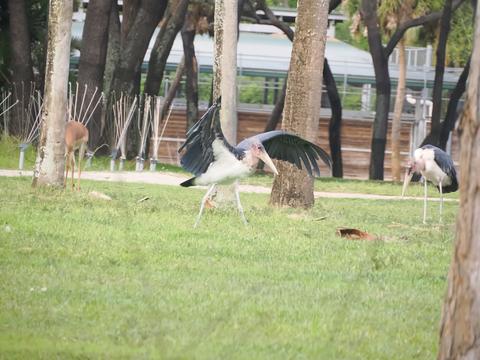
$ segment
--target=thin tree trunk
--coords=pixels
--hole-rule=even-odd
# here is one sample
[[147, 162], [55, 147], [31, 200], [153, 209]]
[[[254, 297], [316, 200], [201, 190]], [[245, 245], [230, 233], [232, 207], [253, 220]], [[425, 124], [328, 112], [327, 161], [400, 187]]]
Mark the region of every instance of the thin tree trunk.
[[369, 173], [369, 178], [376, 180], [383, 180], [384, 176], [384, 162], [388, 124], [388, 120], [391, 89], [388, 65], [388, 59], [384, 51], [377, 16], [377, 1], [362, 0], [362, 11], [365, 24], [368, 30], [368, 41], [374, 67], [376, 86], [376, 109], [372, 135], [370, 164]]
[[167, 115], [170, 107], [175, 97], [177, 92], [183, 75], [185, 70], [185, 55], [181, 60], [177, 67], [176, 71], [175, 76], [169, 88], [164, 100], [161, 111], [161, 119], [163, 120]]
[[135, 17], [126, 34], [122, 26], [122, 41], [120, 57], [114, 72], [113, 85], [113, 89], [118, 93], [125, 92], [131, 95], [139, 93], [139, 77], [145, 53], [148, 47], [149, 42], [155, 29], [163, 16], [167, 2], [166, 0], [145, 0], [141, 1]]
[[[283, 121], [282, 123], [285, 130], [291, 131], [313, 142], [316, 141], [321, 104], [322, 82], [328, 11], [328, 2], [320, 0], [302, 0], [298, 5], [296, 23], [296, 33], [294, 38], [288, 78]], [[271, 204], [279, 206], [288, 206], [308, 208], [314, 205], [313, 186], [313, 178], [308, 176], [304, 170], [299, 170], [288, 163], [280, 162], [278, 167], [279, 176], [275, 177], [270, 200]]]
[[[109, 22], [112, 5], [112, 0], [90, 0], [88, 8], [82, 38], [82, 45], [79, 63], [79, 71], [78, 75], [79, 93], [77, 96], [83, 95], [86, 90], [85, 100], [89, 101], [93, 99], [93, 104], [95, 104], [103, 89], [103, 82], [108, 44]], [[101, 120], [102, 110], [100, 106], [95, 109], [88, 124], [89, 136], [89, 143], [92, 148], [98, 146], [101, 134]], [[85, 113], [86, 105], [81, 110], [81, 102], [77, 100], [77, 107], [76, 112], [81, 117], [90, 116], [90, 113]], [[81, 120], [79, 118], [73, 120]], [[95, 98], [92, 97], [95, 93]]]
[[392, 156], [391, 160], [392, 168], [392, 177], [394, 181], [401, 181], [401, 170], [400, 147], [401, 115], [402, 117], [403, 105], [405, 96], [406, 76], [405, 43], [404, 37], [398, 44], [398, 51], [399, 57], [398, 61], [399, 68], [399, 72], [396, 97], [395, 101], [391, 132], [391, 142]]
[[457, 118], [457, 110], [459, 101], [465, 91], [470, 65], [471, 58], [470, 57], [462, 72], [457, 82], [457, 83], [450, 96], [445, 118], [444, 122], [442, 124], [439, 143], [439, 147], [445, 150], [450, 134], [454, 129]]
[[444, 77], [446, 57], [446, 50], [448, 37], [450, 29], [450, 23], [453, 11], [452, 8], [452, 0], [445, 0], [443, 11], [443, 15], [440, 24], [440, 31], [436, 54], [436, 61], [434, 82], [432, 95], [433, 109], [432, 107], [431, 129], [430, 133], [423, 142], [423, 144], [427, 144], [427, 143], [438, 146], [441, 128], [440, 120], [442, 108], [443, 76]]
[[30, 100], [31, 87], [34, 80], [31, 52], [30, 38], [25, 0], [8, 0], [9, 22], [10, 67], [12, 71], [11, 76], [11, 81], [13, 90], [13, 101], [20, 101], [12, 112], [12, 118], [10, 127], [13, 135], [18, 135], [21, 128], [20, 122], [22, 121]]
[[194, 43], [195, 33], [195, 24], [192, 12], [189, 11], [185, 18], [185, 23], [182, 29], [182, 36], [185, 61], [186, 85], [187, 115], [187, 131], [198, 119], [198, 65], [195, 53]]
[[67, 114], [67, 89], [69, 70], [70, 52], [71, 30], [73, 7], [73, 1], [51, 0], [49, 11], [48, 34], [48, 42], [46, 72], [44, 100], [44, 105], [42, 113], [40, 142], [38, 146], [36, 167], [32, 186], [41, 185], [63, 186], [65, 161], [64, 157], [65, 153], [64, 133]]
[[474, 46], [471, 59], [471, 65], [468, 82], [466, 103], [459, 128], [461, 134], [460, 175], [460, 204], [457, 219], [455, 248], [448, 278], [448, 288], [443, 307], [438, 360], [451, 359], [480, 359], [480, 282], [479, 278], [480, 260], [480, 188], [477, 183], [480, 176], [480, 109], [479, 105], [480, 67], [480, 3], [477, 2], [475, 20]]
[[163, 77], [167, 59], [169, 55], [175, 39], [181, 28], [185, 20], [185, 16], [189, 1], [187, 0], [180, 0], [175, 6], [172, 0], [167, 11], [172, 13], [165, 17], [156, 39], [150, 55], [147, 77], [145, 84], [145, 93], [152, 95], [158, 95]]
[[341, 131], [342, 111], [341, 100], [337, 89], [335, 80], [327, 60], [325, 57], [323, 72], [323, 77], [332, 114], [329, 124], [329, 138], [330, 150], [332, 161], [332, 176], [334, 177], [343, 178], [343, 167], [341, 145]]
[[120, 56], [121, 38], [121, 25], [119, 17], [118, 6], [117, 1], [114, 0], [111, 7], [109, 20], [108, 39], [108, 43], [106, 57], [106, 61], [104, 75], [104, 81], [103, 86], [105, 97], [109, 101], [111, 92], [114, 70]]
[[274, 108], [267, 123], [265, 127], [265, 132], [275, 130], [277, 127], [282, 117], [283, 110], [284, 110], [286, 91], [287, 84], [288, 78], [286, 78], [280, 94], [274, 106]]

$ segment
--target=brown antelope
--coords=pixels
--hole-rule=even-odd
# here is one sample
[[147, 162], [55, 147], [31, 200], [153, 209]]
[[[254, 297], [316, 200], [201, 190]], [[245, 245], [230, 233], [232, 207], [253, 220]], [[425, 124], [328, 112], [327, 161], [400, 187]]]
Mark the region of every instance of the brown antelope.
[[65, 187], [68, 177], [68, 172], [71, 167], [72, 179], [72, 190], [74, 187], [75, 153], [77, 149], [79, 150], [78, 169], [78, 190], [80, 190], [81, 163], [84, 156], [86, 150], [89, 137], [89, 133], [87, 128], [82, 123], [75, 121], [70, 121], [66, 124], [65, 133], [65, 146], [66, 168], [66, 173], [64, 185]]

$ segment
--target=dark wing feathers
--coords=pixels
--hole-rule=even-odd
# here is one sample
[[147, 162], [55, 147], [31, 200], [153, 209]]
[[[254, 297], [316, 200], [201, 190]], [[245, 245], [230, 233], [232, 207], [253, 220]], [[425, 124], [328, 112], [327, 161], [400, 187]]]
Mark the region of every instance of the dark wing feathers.
[[181, 164], [183, 168], [191, 172], [197, 176], [205, 172], [214, 160], [214, 156], [212, 146], [213, 141], [218, 138], [222, 140], [225, 146], [235, 153], [236, 149], [231, 146], [225, 139], [220, 126], [219, 113], [220, 103], [218, 102], [211, 106], [201, 118], [189, 130], [186, 134], [187, 138], [178, 151], [179, 153], [185, 150], [181, 158]]
[[444, 151], [441, 149], [432, 145], [426, 145], [421, 148], [426, 149], [432, 149], [434, 153], [434, 160], [436, 163], [446, 175], [450, 177], [452, 183], [450, 185], [443, 187], [442, 191], [445, 193], [453, 192], [458, 190], [458, 184], [456, 172], [452, 158]]
[[331, 161], [330, 157], [322, 148], [296, 135], [280, 130], [273, 130], [275, 131], [266, 132], [244, 140], [237, 146], [240, 148], [247, 148], [250, 143], [255, 140], [260, 141], [263, 145], [266, 151], [271, 158], [290, 162], [302, 170], [302, 163], [307, 172], [311, 175], [314, 173], [319, 176], [320, 172], [317, 162], [320, 158], [327, 166], [331, 168]]

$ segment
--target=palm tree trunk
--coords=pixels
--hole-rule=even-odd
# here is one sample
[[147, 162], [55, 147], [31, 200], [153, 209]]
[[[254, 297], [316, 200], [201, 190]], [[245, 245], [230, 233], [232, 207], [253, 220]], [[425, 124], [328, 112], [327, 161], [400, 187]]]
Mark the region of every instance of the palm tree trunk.
[[186, 85], [187, 115], [187, 130], [198, 120], [198, 65], [195, 53], [194, 43], [195, 33], [195, 24], [192, 12], [188, 12], [185, 18], [185, 23], [181, 32], [182, 36], [185, 61]]
[[402, 117], [403, 105], [405, 96], [406, 76], [405, 44], [404, 38], [401, 39], [398, 45], [399, 59], [399, 72], [396, 97], [395, 101], [391, 132], [391, 141], [392, 157], [391, 161], [392, 165], [392, 177], [394, 181], [401, 181], [401, 170], [400, 147], [401, 115]]

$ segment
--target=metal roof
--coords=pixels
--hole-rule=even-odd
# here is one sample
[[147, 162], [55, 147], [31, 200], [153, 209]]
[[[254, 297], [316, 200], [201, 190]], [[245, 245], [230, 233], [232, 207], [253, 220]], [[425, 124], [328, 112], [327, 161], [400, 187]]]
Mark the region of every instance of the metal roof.
[[[252, 24], [241, 24], [237, 52], [237, 64], [239, 74], [258, 76], [285, 77], [289, 67], [292, 44], [287, 37], [275, 29], [263, 27], [253, 28], [255, 32], [252, 32]], [[337, 81], [344, 80], [350, 84], [375, 84], [374, 70], [370, 53], [357, 48], [334, 38], [327, 38], [326, 55], [333, 73]], [[196, 35], [194, 44], [197, 58], [201, 71], [211, 71], [213, 62], [213, 39], [207, 35]], [[407, 71], [407, 86], [414, 88], [432, 87], [435, 72], [433, 67], [409, 67]], [[167, 61], [167, 68], [173, 68], [179, 63], [183, 53], [182, 37], [178, 35], [175, 40], [170, 54]], [[446, 68], [444, 80], [445, 88], [450, 88], [454, 86], [462, 69]], [[72, 36], [81, 37], [84, 22], [73, 21]], [[159, 29], [157, 28], [150, 42], [144, 61], [144, 66], [146, 66]], [[398, 76], [398, 67], [390, 64], [390, 74], [394, 85]]]

